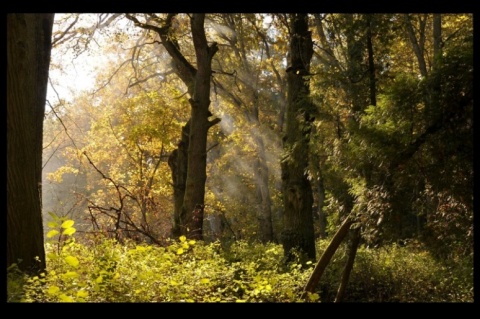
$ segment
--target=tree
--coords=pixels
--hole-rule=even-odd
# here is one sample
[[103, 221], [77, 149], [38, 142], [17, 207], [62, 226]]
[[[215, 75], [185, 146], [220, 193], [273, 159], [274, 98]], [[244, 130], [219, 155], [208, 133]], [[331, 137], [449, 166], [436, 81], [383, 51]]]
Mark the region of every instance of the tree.
[[[196, 60], [196, 68], [189, 62], [181, 52], [178, 43], [173, 33], [177, 22], [175, 14], [168, 14], [164, 20], [154, 14], [147, 14], [145, 23], [140, 22], [135, 16], [127, 14], [127, 18], [133, 21], [139, 27], [156, 32], [162, 41], [163, 45], [173, 60], [177, 74], [187, 86], [190, 97], [189, 101], [191, 106], [191, 118], [182, 132], [182, 136], [188, 132], [188, 145], [184, 141], [179, 147], [177, 154], [187, 151], [187, 158], [170, 167], [186, 170], [185, 181], [179, 179], [177, 183], [185, 184], [185, 191], [176, 192], [175, 196], [183, 197], [182, 206], [177, 212], [180, 234], [195, 239], [203, 239], [203, 223], [205, 192], [207, 148], [207, 135], [209, 128], [221, 120], [217, 118], [210, 121], [209, 118], [212, 114], [209, 109], [210, 103], [210, 85], [212, 72], [211, 65], [212, 58], [218, 50], [217, 42], [208, 45], [204, 27], [205, 14], [193, 14], [190, 20], [190, 27]], [[160, 27], [149, 23], [150, 21], [164, 24]], [[181, 157], [177, 156], [177, 160]]]
[[8, 14], [7, 19], [7, 231], [7, 266], [17, 262], [20, 269], [32, 273], [38, 273], [44, 270], [46, 266], [44, 248], [41, 203], [42, 140], [43, 130], [43, 124], [48, 78], [51, 48], [51, 37], [54, 14]]
[[[165, 81], [171, 73], [168, 59], [162, 59], [156, 65], [141, 63], [156, 54], [164, 54], [160, 45], [154, 52], [124, 28], [110, 26], [107, 33], [116, 35], [113, 41], [107, 41], [99, 33], [92, 41], [99, 44], [97, 54], [109, 62], [104, 62], [95, 80], [95, 94], [89, 91], [75, 91], [73, 102], [63, 101], [57, 93], [58, 104], [52, 106], [52, 115], [46, 123], [48, 129], [58, 131], [45, 140], [47, 159], [55, 153], [64, 163], [55, 173], [49, 173], [50, 164], [45, 171], [45, 176], [52, 186], [48, 198], [61, 205], [50, 205], [49, 210], [60, 216], [67, 214], [76, 221], [77, 233], [89, 235], [78, 239], [90, 239], [92, 233], [114, 237], [121, 241], [127, 238], [159, 244], [170, 235], [172, 206], [170, 185], [171, 181], [167, 159], [174, 146], [172, 142], [188, 116], [188, 101], [174, 98], [182, 94], [180, 81], [173, 75]], [[62, 138], [56, 138], [61, 133], [74, 139], [66, 139], [63, 145], [56, 145]], [[80, 17], [79, 22], [91, 20], [96, 16], [86, 15]], [[59, 193], [59, 189], [68, 191], [72, 194], [66, 199]], [[77, 199], [70, 209], [68, 201], [69, 197]], [[60, 162], [54, 157], [51, 164]], [[67, 46], [68, 51], [76, 51]]]
[[310, 99], [309, 90], [310, 61], [313, 54], [313, 44], [311, 34], [308, 28], [308, 14], [291, 14], [290, 19], [290, 33], [289, 66], [286, 70], [288, 74], [287, 79], [288, 90], [287, 95], [286, 128], [284, 139], [284, 155], [282, 159], [282, 189], [285, 213], [284, 228], [282, 235], [282, 242], [287, 262], [293, 260], [293, 250], [298, 249], [310, 259], [315, 259], [315, 245], [312, 208], [313, 202], [312, 188], [307, 174], [310, 135], [314, 111], [314, 106]]

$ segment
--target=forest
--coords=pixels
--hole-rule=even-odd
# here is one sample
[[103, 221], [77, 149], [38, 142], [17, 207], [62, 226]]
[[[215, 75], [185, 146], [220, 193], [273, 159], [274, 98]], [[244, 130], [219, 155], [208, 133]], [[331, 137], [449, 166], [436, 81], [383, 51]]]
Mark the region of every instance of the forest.
[[473, 13], [86, 13], [24, 14], [7, 14], [7, 303], [30, 302], [118, 302], [337, 303], [341, 302], [474, 303], [473, 129]]

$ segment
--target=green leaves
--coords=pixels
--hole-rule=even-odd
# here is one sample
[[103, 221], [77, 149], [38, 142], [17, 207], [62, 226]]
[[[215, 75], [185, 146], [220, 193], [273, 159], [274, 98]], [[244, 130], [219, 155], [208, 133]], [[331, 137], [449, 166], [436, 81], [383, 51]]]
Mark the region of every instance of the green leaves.
[[47, 238], [52, 238], [56, 236], [57, 235], [61, 234], [59, 238], [59, 245], [60, 243], [62, 238], [60, 237], [63, 235], [67, 236], [71, 236], [76, 232], [76, 228], [73, 227], [74, 223], [75, 223], [74, 220], [68, 219], [65, 217], [60, 217], [53, 213], [54, 212], [49, 212], [49, 215], [52, 217], [53, 221], [48, 222], [47, 225], [50, 228], [52, 228], [46, 235]]
[[[69, 253], [49, 262], [49, 270], [46, 274], [30, 278], [22, 284], [14, 279], [14, 268], [9, 270], [9, 301], [19, 297], [10, 296], [21, 288], [24, 294], [24, 301], [51, 302], [284, 302], [326, 302], [318, 291], [310, 294], [306, 300], [300, 298], [302, 291], [302, 284], [306, 282], [311, 274], [311, 267], [303, 268], [297, 263], [288, 268], [281, 267], [283, 257], [281, 245], [271, 243], [266, 245], [238, 241], [225, 251], [219, 250], [218, 244], [197, 243], [196, 247], [177, 256], [180, 241], [172, 243], [173, 250], [155, 246], [139, 245], [127, 243], [128, 249], [114, 241], [106, 241], [94, 247], [75, 244], [75, 256]], [[446, 267], [433, 258], [429, 253], [416, 246], [401, 247], [395, 245], [380, 249], [359, 248], [356, 258], [357, 262], [349, 282], [350, 300], [365, 302], [376, 301], [380, 293], [385, 301], [454, 301], [471, 302], [473, 298], [473, 271], [467, 264], [461, 263], [454, 268]], [[329, 267], [331, 273], [341, 273], [344, 266], [345, 246]], [[324, 289], [337, 289], [338, 277], [325, 276]], [[317, 250], [322, 251], [327, 247], [329, 240], [317, 241]], [[437, 288], [432, 291], [433, 284]], [[49, 250], [47, 254], [55, 253]]]
[[79, 264], [79, 262], [77, 258], [73, 256], [67, 256], [65, 259], [66, 263], [74, 267], [77, 267]]

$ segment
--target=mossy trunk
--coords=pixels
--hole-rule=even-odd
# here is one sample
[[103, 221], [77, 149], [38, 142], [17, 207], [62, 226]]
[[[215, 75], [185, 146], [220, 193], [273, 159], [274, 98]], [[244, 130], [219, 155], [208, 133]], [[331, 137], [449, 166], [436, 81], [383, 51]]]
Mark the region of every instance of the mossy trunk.
[[306, 14], [291, 14], [290, 19], [291, 30], [290, 49], [290, 65], [287, 69], [287, 80], [288, 90], [286, 120], [286, 128], [283, 147], [284, 155], [281, 163], [282, 173], [282, 188], [285, 213], [284, 218], [284, 229], [282, 233], [282, 242], [287, 263], [294, 259], [293, 250], [298, 249], [310, 260], [315, 260], [315, 245], [312, 208], [313, 204], [313, 195], [307, 171], [308, 167], [310, 133], [314, 108], [310, 100], [309, 81], [310, 62], [313, 52], [313, 45], [311, 37], [311, 33], [308, 29], [308, 18]]

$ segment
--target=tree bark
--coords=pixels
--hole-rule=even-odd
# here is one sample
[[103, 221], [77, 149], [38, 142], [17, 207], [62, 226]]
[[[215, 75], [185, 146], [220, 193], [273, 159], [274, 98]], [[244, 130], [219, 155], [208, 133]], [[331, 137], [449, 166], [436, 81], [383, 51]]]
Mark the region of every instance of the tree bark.
[[8, 14], [7, 19], [7, 266], [17, 262], [20, 269], [27, 272], [37, 274], [46, 268], [45, 259], [41, 197], [41, 185], [43, 130], [43, 126], [51, 48], [51, 38], [54, 14]]
[[203, 234], [202, 230], [203, 220], [204, 199], [205, 195], [207, 147], [207, 134], [209, 128], [219, 122], [219, 119], [208, 121], [211, 114], [209, 110], [210, 100], [211, 61], [218, 48], [215, 42], [208, 46], [204, 28], [204, 24], [205, 14], [193, 14], [191, 21], [192, 36], [194, 44], [197, 63], [197, 71], [195, 76], [194, 93], [190, 100], [191, 108], [190, 130], [188, 154], [188, 164], [185, 194], [180, 218], [183, 228], [181, 233], [192, 239], [203, 239]]
[[168, 163], [172, 173], [173, 191], [174, 202], [173, 225], [171, 233], [173, 237], [178, 237], [181, 235], [180, 226], [180, 214], [183, 204], [184, 195], [185, 195], [188, 160], [188, 151], [190, 128], [190, 120], [182, 128], [181, 135], [181, 139], [176, 148], [169, 156]]
[[438, 13], [434, 14], [433, 15], [433, 35], [434, 59], [436, 59], [440, 57], [442, 53], [442, 15]]
[[291, 14], [290, 19], [291, 28], [290, 53], [290, 65], [287, 69], [287, 75], [288, 93], [286, 119], [286, 130], [284, 140], [284, 155], [281, 163], [282, 173], [282, 189], [285, 213], [284, 218], [285, 227], [282, 233], [282, 242], [287, 263], [295, 257], [291, 254], [295, 248], [306, 254], [308, 259], [315, 259], [315, 244], [312, 207], [313, 203], [313, 197], [311, 185], [308, 176], [309, 141], [314, 107], [309, 98], [309, 82], [308, 77], [310, 70], [310, 61], [313, 54], [313, 46], [311, 33], [308, 29], [308, 19], [307, 14]]
[[370, 104], [376, 107], [376, 80], [375, 71], [374, 54], [372, 40], [372, 28], [371, 24], [372, 18], [372, 14], [366, 14], [367, 30], [367, 39], [368, 61], [369, 76], [370, 96]]

